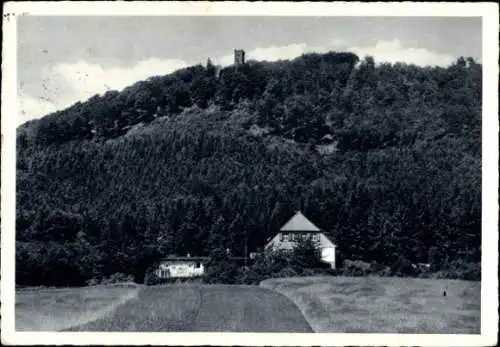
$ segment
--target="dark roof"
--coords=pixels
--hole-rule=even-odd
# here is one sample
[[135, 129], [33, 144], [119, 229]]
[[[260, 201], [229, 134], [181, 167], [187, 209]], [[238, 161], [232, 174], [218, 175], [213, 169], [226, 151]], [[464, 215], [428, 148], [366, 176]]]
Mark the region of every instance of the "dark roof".
[[[185, 256], [169, 256], [161, 259], [161, 261], [206, 261], [210, 260], [210, 257], [196, 256], [189, 256], [191, 257]], [[229, 259], [232, 260], [244, 260], [245, 258], [246, 257], [242, 257], [230, 256]]]
[[167, 256], [169, 257], [162, 258], [161, 261], [207, 261], [211, 258], [207, 257], [203, 257], [189, 256], [191, 257], [183, 256]]

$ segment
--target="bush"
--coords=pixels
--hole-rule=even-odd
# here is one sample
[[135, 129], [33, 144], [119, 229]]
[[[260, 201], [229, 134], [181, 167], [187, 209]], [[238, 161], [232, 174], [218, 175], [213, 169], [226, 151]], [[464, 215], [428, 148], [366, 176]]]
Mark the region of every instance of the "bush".
[[267, 251], [258, 257], [250, 268], [250, 270], [254, 272], [263, 279], [269, 278], [273, 277], [273, 274], [277, 273], [289, 265], [290, 256], [287, 252], [280, 250], [275, 251]]
[[436, 274], [428, 271], [427, 272], [423, 272], [419, 273], [417, 277], [419, 278], [428, 279], [432, 278], [436, 278]]
[[93, 278], [91, 279], [87, 281], [86, 280], [86, 285], [89, 286], [95, 286], [100, 284], [100, 278]]
[[153, 270], [150, 270], [146, 272], [144, 280], [144, 284], [147, 285], [156, 285], [161, 284], [165, 281], [161, 281], [163, 280], [157, 276]]
[[100, 280], [100, 284], [112, 284], [119, 283], [134, 282], [134, 278], [133, 275], [120, 273], [115, 273], [110, 276], [106, 278], [107, 277], [105, 277]]
[[133, 279], [134, 279], [133, 275], [128, 275], [121, 273], [115, 273], [108, 277], [96, 277], [89, 279], [91, 280], [86, 281], [86, 285], [89, 286], [104, 285], [108, 284], [127, 283], [134, 282]]
[[210, 283], [235, 284], [237, 280], [238, 276], [238, 268], [236, 264], [230, 260], [229, 255], [224, 249], [220, 248], [215, 248], [212, 252], [210, 256], [210, 260], [207, 265], [207, 270], [203, 277], [203, 282]]
[[383, 277], [390, 276], [391, 272], [391, 271], [390, 267], [386, 266], [383, 265], [376, 262], [372, 262], [370, 265], [369, 270], [369, 274], [371, 274]]
[[217, 283], [226, 284], [236, 284], [238, 277], [238, 268], [235, 264], [227, 262], [229, 263], [221, 263], [215, 266], [213, 265], [211, 266], [203, 278], [203, 282], [213, 284]]
[[372, 265], [371, 264], [360, 260], [354, 260], [345, 259], [343, 263], [343, 270], [341, 270], [342, 275], [347, 276], [359, 277], [360, 276], [365, 276], [371, 273], [370, 267], [371, 269]]
[[342, 270], [337, 268], [333, 269], [329, 268], [330, 269], [326, 269], [325, 272], [326, 275], [334, 276], [338, 276], [342, 275]]
[[344, 276], [357, 277], [366, 276], [370, 273], [366, 270], [364, 270], [360, 268], [354, 267], [346, 267], [341, 270], [341, 275]]
[[466, 263], [461, 266], [457, 271], [457, 277], [460, 279], [466, 280], [481, 281], [481, 263]]
[[293, 267], [289, 266], [288, 266], [273, 274], [272, 275], [273, 279], [274, 278], [293, 277], [298, 275], [299, 274]]
[[399, 276], [403, 277], [407, 276], [411, 276], [413, 277], [418, 275], [418, 271], [414, 265], [407, 259], [403, 256], [399, 256], [395, 263], [391, 266], [391, 275], [395, 276]]
[[481, 263], [477, 262], [466, 262], [461, 260], [457, 260], [453, 262], [446, 268], [434, 273], [432, 277], [442, 279], [456, 279], [476, 281], [481, 281]]
[[[309, 276], [330, 274], [332, 270], [329, 265], [320, 260], [320, 253], [315, 243], [309, 238], [300, 238], [292, 251], [281, 250], [269, 250], [260, 255], [255, 261], [249, 269], [242, 271], [238, 277], [238, 283], [255, 284], [265, 279], [272, 278], [290, 277], [299, 276]], [[334, 274], [339, 274], [335, 269]]]
[[259, 284], [264, 278], [263, 276], [252, 268], [239, 268], [238, 271], [237, 280], [236, 278], [236, 283], [240, 284], [255, 285]]

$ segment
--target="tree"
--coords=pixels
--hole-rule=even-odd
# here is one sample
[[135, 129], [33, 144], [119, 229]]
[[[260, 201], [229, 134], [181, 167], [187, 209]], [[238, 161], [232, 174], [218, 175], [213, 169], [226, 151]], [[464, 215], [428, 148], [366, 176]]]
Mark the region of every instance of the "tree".
[[304, 269], [312, 269], [324, 267], [324, 265], [321, 261], [321, 254], [317, 244], [313, 241], [312, 237], [308, 236], [298, 235], [298, 239], [295, 244], [291, 257], [290, 265], [296, 270], [300, 272]]
[[36, 240], [59, 241], [74, 240], [83, 226], [83, 217], [79, 214], [67, 212], [60, 209], [55, 209], [51, 211], [39, 211], [41, 212], [37, 217], [34, 233], [32, 235]]
[[230, 260], [230, 255], [227, 251], [227, 249], [221, 248], [216, 248], [210, 253], [209, 257], [210, 259], [207, 265], [207, 270], [204, 276], [206, 282], [213, 283], [234, 284], [236, 280], [238, 273], [238, 268], [235, 263]]
[[211, 57], [207, 58], [206, 69], [206, 74], [208, 77], [212, 77], [215, 76], [216, 70], [216, 66], [215, 66], [210, 58]]

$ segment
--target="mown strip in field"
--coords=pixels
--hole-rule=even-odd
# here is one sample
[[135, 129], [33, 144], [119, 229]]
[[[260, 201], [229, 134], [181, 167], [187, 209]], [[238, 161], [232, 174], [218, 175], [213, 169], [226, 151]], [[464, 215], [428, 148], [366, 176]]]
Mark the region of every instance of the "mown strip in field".
[[190, 327], [190, 331], [253, 332], [312, 332], [311, 328], [298, 309], [288, 298], [273, 291], [253, 286], [218, 286], [203, 286], [202, 291], [202, 305], [198, 316]]

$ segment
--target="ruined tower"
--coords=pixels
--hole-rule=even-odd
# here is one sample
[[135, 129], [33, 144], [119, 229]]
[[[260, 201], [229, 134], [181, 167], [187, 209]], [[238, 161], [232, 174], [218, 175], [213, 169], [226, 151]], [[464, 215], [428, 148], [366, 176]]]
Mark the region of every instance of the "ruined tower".
[[245, 64], [245, 51], [241, 49], [235, 49], [234, 52], [234, 64], [237, 66]]

